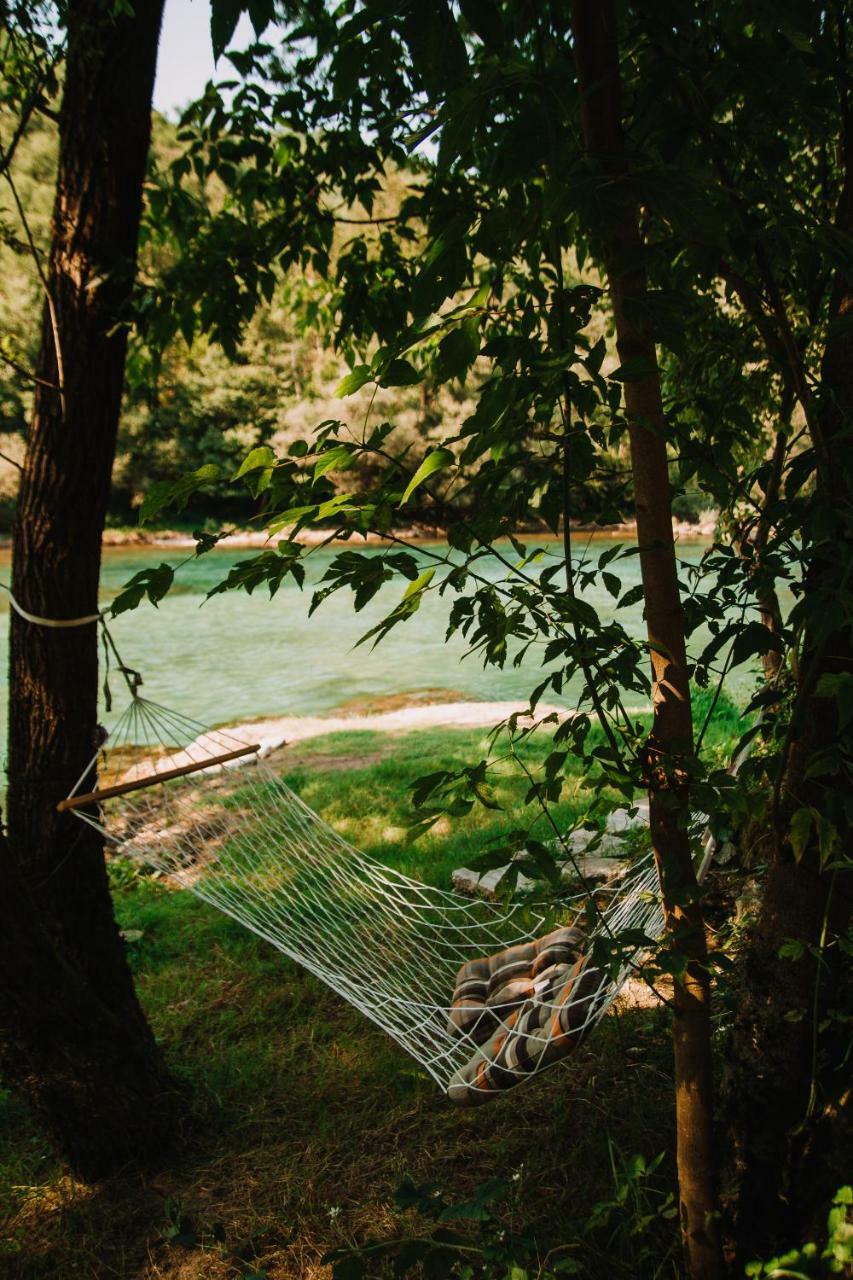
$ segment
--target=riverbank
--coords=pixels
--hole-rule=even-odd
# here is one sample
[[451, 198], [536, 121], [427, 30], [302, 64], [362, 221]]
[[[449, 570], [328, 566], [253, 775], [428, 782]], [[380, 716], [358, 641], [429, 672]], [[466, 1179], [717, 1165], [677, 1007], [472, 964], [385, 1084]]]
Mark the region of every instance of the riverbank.
[[[197, 542], [190, 531], [170, 529], [150, 529], [143, 527], [123, 527], [104, 530], [103, 545], [110, 547], [150, 547], [168, 549], [194, 549]], [[237, 529], [222, 538], [217, 545], [223, 549], [261, 549], [269, 544], [271, 536], [267, 530]], [[571, 526], [574, 532], [600, 538], [636, 540], [636, 524], [633, 520], [611, 525], [579, 524]], [[673, 534], [679, 541], [712, 539], [716, 530], [716, 520], [711, 516], [695, 522], [673, 520]], [[444, 530], [415, 525], [393, 529], [388, 536], [408, 542], [438, 542], [446, 540]], [[294, 540], [306, 546], [320, 545], [329, 539], [329, 530], [302, 530]], [[378, 545], [388, 540], [375, 534], [355, 535], [351, 540]], [[520, 534], [521, 538], [554, 536], [547, 533], [528, 531]], [[10, 538], [0, 536], [0, 546], [9, 546]], [[285, 536], [279, 532], [273, 538]]]
[[[421, 1226], [394, 1198], [406, 1176], [419, 1185], [437, 1183], [455, 1203], [469, 1202], [488, 1179], [502, 1179], [512, 1187], [511, 1221], [522, 1221], [544, 1255], [559, 1245], [602, 1251], [602, 1266], [585, 1268], [589, 1280], [612, 1280], [606, 1245], [610, 1229], [587, 1226], [612, 1192], [610, 1164], [600, 1155], [594, 1119], [604, 1116], [615, 1150], [655, 1157], [673, 1123], [664, 1010], [622, 1003], [620, 1021], [607, 1017], [565, 1065], [485, 1108], [453, 1109], [439, 1090], [386, 1035], [321, 983], [226, 915], [119, 860], [110, 865], [115, 905], [139, 996], [171, 1069], [189, 1086], [191, 1118], [167, 1167], [143, 1178], [130, 1168], [106, 1183], [86, 1187], [68, 1174], [23, 1108], [0, 1090], [0, 1274], [36, 1280], [225, 1280], [252, 1275], [276, 1280], [332, 1280], [324, 1254], [358, 1240], [410, 1234]], [[366, 854], [419, 879], [449, 888], [451, 868], [483, 851], [522, 821], [527, 779], [508, 775], [495, 780], [502, 811], [480, 807], [464, 821], [439, 824], [414, 844], [406, 842], [412, 782], [436, 767], [455, 771], [480, 756], [485, 735], [429, 731], [381, 739], [362, 734], [358, 767], [331, 769], [327, 761], [354, 752], [338, 734], [309, 743], [278, 767], [284, 780], [346, 839]], [[575, 821], [589, 798], [576, 774], [557, 813], [561, 821]], [[672, 1190], [672, 1160], [667, 1158], [654, 1174], [665, 1195]], [[549, 747], [527, 747], [529, 764], [540, 767]], [[530, 1133], [540, 1135], [531, 1161]]]
[[[333, 733], [370, 733], [388, 735], [443, 729], [465, 730], [490, 729], [516, 715], [521, 723], [530, 724], [529, 703], [515, 700], [493, 701], [456, 700], [424, 703], [413, 699], [409, 704], [388, 710], [360, 711], [356, 709], [321, 715], [271, 717], [246, 721], [228, 727], [228, 736], [247, 744], [259, 743], [262, 758], [281, 748]], [[560, 721], [570, 718], [576, 712], [553, 704], [539, 703], [535, 719], [540, 720], [553, 715]], [[631, 707], [628, 711], [639, 715], [650, 707]], [[348, 767], [355, 761], [346, 761], [337, 767]]]

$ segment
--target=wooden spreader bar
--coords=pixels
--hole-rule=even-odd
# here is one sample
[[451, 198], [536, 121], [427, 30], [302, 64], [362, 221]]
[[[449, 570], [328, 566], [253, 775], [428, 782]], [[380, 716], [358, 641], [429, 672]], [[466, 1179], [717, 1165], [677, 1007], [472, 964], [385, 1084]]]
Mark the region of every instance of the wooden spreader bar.
[[178, 778], [258, 752], [260, 748], [260, 744], [251, 744], [223, 754], [157, 773], [150, 774], [140, 778], [110, 786], [103, 789], [68, 797], [58, 802], [56, 809], [61, 812], [76, 809], [130, 792], [144, 789], [162, 782]]

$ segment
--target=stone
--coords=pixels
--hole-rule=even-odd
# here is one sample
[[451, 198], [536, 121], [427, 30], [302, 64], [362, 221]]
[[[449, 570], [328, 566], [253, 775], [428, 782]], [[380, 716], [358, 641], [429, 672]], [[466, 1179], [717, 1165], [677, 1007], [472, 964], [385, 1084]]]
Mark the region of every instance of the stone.
[[[627, 869], [624, 840], [627, 833], [649, 825], [649, 809], [647, 801], [640, 801], [635, 807], [638, 811], [631, 817], [627, 808], [616, 809], [608, 816], [603, 834], [581, 828], [572, 832], [566, 839], [572, 854], [572, 859], [558, 859], [561, 877], [565, 884], [602, 884], [621, 878]], [[456, 891], [467, 896], [478, 896], [493, 900], [497, 898], [497, 886], [509, 866], [508, 864], [480, 874], [470, 868], [461, 867], [452, 872], [452, 882]], [[543, 883], [519, 874], [516, 887], [516, 892], [526, 892], [543, 887]], [[550, 847], [558, 856], [561, 851], [561, 843], [555, 840], [550, 842]], [[523, 859], [526, 855], [523, 850], [514, 857]], [[585, 852], [595, 840], [595, 848], [589, 853]]]
[[615, 810], [609, 814], [604, 828], [608, 833], [617, 834], [622, 833], [642, 827], [647, 826], [649, 822], [649, 807], [647, 801], [643, 801], [634, 806], [638, 811], [633, 817], [629, 816], [629, 810], [623, 808]]
[[[619, 858], [603, 856], [578, 857], [576, 863], [565, 861], [558, 863], [562, 880], [568, 884], [579, 884], [581, 878], [589, 884], [599, 884], [609, 882], [623, 875], [627, 864]], [[509, 864], [480, 874], [474, 870], [463, 867], [452, 871], [452, 882], [456, 891], [467, 896], [477, 896], [493, 900], [498, 897], [497, 885], [508, 869]], [[527, 892], [545, 887], [545, 883], [520, 874], [516, 884], [516, 892]]]

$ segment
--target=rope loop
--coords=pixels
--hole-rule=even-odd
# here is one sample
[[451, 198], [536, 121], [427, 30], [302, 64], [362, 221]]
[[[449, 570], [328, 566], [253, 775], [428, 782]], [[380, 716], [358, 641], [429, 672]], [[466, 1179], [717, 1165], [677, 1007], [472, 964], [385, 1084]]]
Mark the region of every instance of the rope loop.
[[20, 617], [32, 624], [54, 629], [74, 628], [102, 621], [102, 615], [100, 611], [95, 613], [76, 618], [66, 619], [53, 619], [34, 614], [23, 608], [7, 585], [0, 583], [0, 588], [8, 594], [11, 606]]

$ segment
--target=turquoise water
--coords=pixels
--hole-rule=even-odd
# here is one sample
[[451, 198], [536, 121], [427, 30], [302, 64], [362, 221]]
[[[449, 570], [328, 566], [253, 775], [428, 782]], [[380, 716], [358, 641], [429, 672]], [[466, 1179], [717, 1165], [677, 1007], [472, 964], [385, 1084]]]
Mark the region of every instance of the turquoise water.
[[[354, 613], [350, 592], [334, 594], [308, 619], [312, 587], [324, 575], [336, 550], [316, 549], [307, 559], [308, 578], [304, 592], [288, 581], [271, 601], [263, 588], [250, 595], [236, 591], [204, 599], [235, 563], [257, 553], [250, 551], [216, 551], [182, 566], [171, 592], [156, 609], [146, 601], [135, 612], [119, 616], [110, 626], [125, 662], [142, 670], [147, 695], [205, 723], [222, 723], [262, 715], [316, 714], [353, 700], [437, 687], [488, 700], [525, 698], [542, 677], [537, 658], [529, 654], [519, 668], [485, 669], [477, 655], [466, 656], [467, 644], [457, 636], [445, 641], [447, 616], [453, 597], [430, 593], [415, 618], [396, 627], [374, 651], [367, 644], [354, 651], [356, 641], [396, 603], [404, 589], [399, 581], [386, 586], [360, 614]], [[102, 604], [107, 603], [135, 572], [162, 562], [177, 565], [187, 558], [187, 551], [146, 548], [106, 548], [102, 576]], [[597, 583], [584, 595], [605, 617], [613, 616], [614, 599]], [[639, 580], [638, 557], [632, 556], [614, 565], [626, 589]], [[680, 544], [679, 555], [685, 565], [698, 560], [704, 548], [700, 543]], [[640, 605], [619, 615], [632, 631], [643, 633]], [[5, 654], [9, 605], [0, 594], [0, 645]], [[480, 562], [480, 571], [495, 579], [505, 572], [496, 560]], [[731, 691], [744, 694], [753, 680], [746, 672]], [[9, 582], [8, 552], [0, 562], [0, 579]], [[596, 540], [595, 555], [613, 540]], [[381, 554], [381, 549], [370, 547], [365, 554]], [[564, 699], [571, 706], [571, 689]]]

